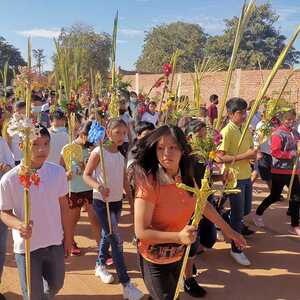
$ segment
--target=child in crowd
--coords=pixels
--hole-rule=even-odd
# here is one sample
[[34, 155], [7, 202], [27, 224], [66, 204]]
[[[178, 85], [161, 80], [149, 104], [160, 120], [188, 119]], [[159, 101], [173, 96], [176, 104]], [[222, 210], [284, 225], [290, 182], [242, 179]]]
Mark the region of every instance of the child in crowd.
[[38, 186], [34, 185], [30, 185], [31, 217], [30, 225], [25, 225], [23, 221], [24, 215], [24, 187], [20, 182], [19, 173], [22, 165], [17, 166], [5, 174], [0, 181], [0, 201], [1, 219], [5, 224], [13, 229], [14, 250], [17, 265], [20, 277], [21, 286], [24, 299], [28, 300], [26, 284], [25, 263], [25, 240], [30, 238], [31, 278], [31, 300], [52, 299], [63, 286], [65, 270], [64, 265], [64, 257], [69, 254], [72, 243], [72, 234], [70, 225], [69, 212], [66, 195], [68, 191], [67, 178], [64, 169], [60, 166], [46, 162], [49, 151], [50, 143], [50, 135], [47, 129], [40, 125], [40, 136], [36, 138], [32, 141], [31, 157], [31, 166], [36, 172], [40, 179]]
[[280, 196], [284, 187], [285, 186], [289, 187], [294, 166], [296, 163], [295, 176], [291, 191], [291, 196], [289, 204], [291, 219], [291, 226], [289, 230], [290, 233], [295, 235], [300, 236], [299, 218], [300, 196], [300, 185], [299, 180], [300, 168], [299, 164], [300, 146], [299, 144], [300, 136], [295, 127], [296, 112], [293, 109], [283, 113], [282, 118], [282, 125], [273, 132], [271, 140], [272, 167], [271, 171], [272, 175], [272, 183], [270, 195], [264, 199], [257, 209], [253, 218], [256, 225], [262, 227], [264, 226], [262, 215], [267, 208], [275, 202], [280, 200]]
[[141, 120], [144, 121], [146, 121], [153, 124], [156, 127], [158, 123], [159, 117], [158, 111], [157, 113], [156, 110], [157, 105], [155, 101], [150, 101], [148, 105], [148, 109], [143, 115]]
[[58, 164], [60, 163], [61, 152], [63, 147], [69, 142], [69, 136], [66, 127], [66, 118], [64, 114], [61, 110], [57, 109], [59, 110], [56, 111], [50, 115], [51, 123], [51, 128], [49, 129], [51, 138], [50, 141], [50, 150], [48, 158], [48, 161], [51, 162]]
[[[266, 112], [265, 110], [262, 114], [262, 120], [257, 123], [256, 128], [254, 135], [254, 144], [256, 148], [259, 148], [259, 152], [257, 154], [257, 163], [256, 161], [258, 171], [260, 176], [263, 181], [265, 181], [269, 189], [270, 191], [271, 189], [272, 182], [271, 179], [271, 167], [272, 163], [271, 148], [271, 140], [268, 136], [263, 143], [260, 143], [260, 129], [264, 126], [266, 121], [265, 116], [266, 116]], [[251, 182], [254, 183], [254, 181]]]
[[132, 140], [133, 126], [134, 122], [129, 113], [127, 104], [126, 103], [125, 99], [123, 99], [120, 101], [119, 108], [119, 113], [120, 117], [126, 124], [128, 129], [125, 138], [124, 143], [119, 147], [120, 152], [125, 156], [123, 157], [127, 157], [127, 154], [130, 144], [131, 146]]
[[[241, 191], [240, 193], [229, 195], [230, 205], [231, 210], [230, 217], [230, 223], [233, 229], [242, 234], [247, 235], [254, 233], [243, 223], [243, 217], [249, 214], [251, 210], [252, 200], [252, 192], [251, 173], [250, 160], [256, 158], [257, 150], [253, 149], [253, 142], [251, 133], [248, 130], [239, 150], [237, 149], [243, 130], [243, 123], [245, 122], [247, 114], [247, 102], [241, 98], [232, 98], [226, 102], [226, 107], [229, 118], [229, 123], [221, 130], [222, 140], [217, 153], [217, 160], [221, 163], [225, 163], [226, 167], [232, 166], [236, 172], [237, 176], [237, 186]], [[234, 260], [240, 264], [245, 266], [250, 265], [250, 262], [244, 253], [232, 243], [231, 251], [230, 253]]]
[[[257, 125], [262, 119], [262, 113], [258, 110], [257, 110], [254, 115], [250, 123], [249, 128], [251, 132], [254, 132], [256, 129]], [[255, 100], [251, 100], [247, 108], [247, 113], [248, 115], [251, 111], [253, 104], [254, 106]]]
[[134, 153], [136, 150], [136, 146], [139, 141], [140, 140], [147, 135], [152, 131], [156, 128], [155, 127], [152, 123], [145, 121], [140, 121], [141, 122], [138, 122], [136, 128], [135, 126], [136, 139], [135, 139], [131, 148], [128, 154], [128, 160], [127, 158], [128, 163], [127, 164], [127, 168], [129, 168], [132, 164], [134, 161]]
[[218, 95], [214, 94], [212, 95], [211, 95], [209, 99], [210, 105], [208, 107], [207, 111], [207, 115], [209, 120], [209, 124], [212, 126], [214, 123], [214, 122], [218, 117], [218, 111], [217, 107], [218, 103]]
[[43, 101], [42, 95], [40, 92], [36, 93], [33, 92], [32, 94], [31, 101], [31, 106], [32, 116], [35, 121], [41, 124], [47, 128], [50, 126], [50, 122], [48, 114], [42, 111], [42, 108], [45, 103]]
[[[205, 249], [209, 249], [213, 247], [217, 238], [216, 224], [228, 238], [234, 239], [236, 245], [245, 245], [246, 243], [242, 235], [235, 232], [223, 219], [218, 213], [214, 207], [216, 204], [216, 200], [214, 196], [210, 196], [203, 212], [203, 217], [198, 226], [198, 234], [196, 242], [192, 244], [190, 255], [185, 274], [184, 289], [190, 296], [199, 298], [205, 296], [206, 292], [197, 282], [193, 275], [197, 271], [194, 265], [196, 254], [202, 253]], [[185, 135], [188, 141], [192, 139], [195, 136], [201, 139], [205, 139], [207, 134], [207, 128], [205, 123], [198, 119], [192, 119], [186, 127], [185, 131]], [[198, 186], [201, 187], [201, 180], [203, 179], [205, 171], [205, 167], [204, 163], [199, 162], [200, 157], [193, 155], [194, 160], [193, 165], [194, 179]], [[212, 181], [225, 181], [225, 176], [221, 175], [212, 175]]]
[[[9, 145], [13, 155], [15, 163], [15, 165], [18, 165], [20, 162], [23, 156], [22, 152], [20, 149], [20, 143], [21, 141], [19, 136], [18, 133], [14, 133], [13, 135], [9, 136]], [[16, 115], [16, 117], [20, 116], [24, 116], [26, 112], [26, 104], [25, 102], [20, 100], [21, 101], [16, 102], [14, 106], [14, 115]]]
[[[90, 144], [88, 141], [88, 134], [92, 123], [93, 122], [89, 121], [82, 125], [78, 135], [73, 143], [82, 146], [83, 157], [83, 161], [72, 160], [72, 170], [67, 172], [67, 176], [70, 183], [70, 188], [68, 200], [70, 209], [71, 221], [72, 227], [72, 231], [74, 234], [76, 225], [80, 217], [81, 208], [85, 206], [91, 226], [98, 247], [100, 238], [99, 235], [100, 231], [98, 219], [92, 206], [93, 198], [93, 190], [84, 182], [82, 177], [84, 169], [89, 157], [90, 153]], [[74, 255], [80, 255], [81, 252], [76, 243], [73, 235], [73, 243], [71, 253]], [[64, 149], [67, 145], [62, 148], [61, 159], [60, 164], [65, 168], [65, 163], [63, 157]]]
[[[96, 147], [91, 154], [84, 172], [83, 178], [88, 185], [94, 189], [94, 200], [93, 205], [102, 227], [102, 232], [99, 250], [99, 255], [97, 259], [95, 275], [100, 277], [104, 283], [111, 283], [115, 280], [113, 276], [106, 268], [105, 263], [108, 257], [108, 253], [109, 245], [111, 245], [113, 261], [115, 265], [119, 280], [123, 287], [123, 295], [124, 299], [135, 300], [141, 299], [143, 296], [142, 292], [132, 285], [129, 278], [123, 255], [123, 244], [118, 229], [118, 224], [121, 214], [123, 193], [124, 189], [127, 197], [130, 197], [128, 183], [125, 174], [125, 161], [123, 156], [119, 152], [117, 148], [123, 144], [128, 130], [126, 123], [122, 119], [118, 118], [109, 120], [107, 127], [107, 136], [110, 142], [103, 149], [103, 159], [102, 161], [99, 154], [100, 148]], [[106, 206], [106, 202], [108, 202], [112, 229], [112, 233], [110, 233]], [[107, 185], [106, 187], [103, 172], [103, 167], [106, 171]], [[99, 168], [99, 161], [101, 164]]]
[[[194, 212], [195, 204], [194, 195], [178, 188], [176, 184], [181, 182], [189, 186], [194, 186], [196, 182], [196, 177], [194, 165], [195, 161], [191, 154], [191, 149], [181, 129], [170, 125], [165, 125], [156, 129], [145, 138], [140, 141], [136, 157], [136, 165], [137, 179], [135, 201], [135, 232], [138, 239], [138, 251], [140, 266], [143, 278], [151, 297], [156, 300], [165, 299], [173, 299], [182, 264], [182, 260], [185, 250], [185, 245], [192, 244], [197, 238], [197, 227], [188, 225]], [[217, 223], [223, 222], [225, 231], [241, 247], [245, 246], [245, 241], [240, 235], [235, 233], [222, 219], [207, 202], [204, 213]], [[198, 297], [205, 294], [191, 275], [186, 273], [185, 290], [194, 295], [198, 291]]]
[[136, 92], [132, 91], [130, 93], [129, 108], [131, 115], [131, 116], [134, 121], [136, 125], [138, 121], [138, 107], [139, 103], [138, 102], [138, 98]]

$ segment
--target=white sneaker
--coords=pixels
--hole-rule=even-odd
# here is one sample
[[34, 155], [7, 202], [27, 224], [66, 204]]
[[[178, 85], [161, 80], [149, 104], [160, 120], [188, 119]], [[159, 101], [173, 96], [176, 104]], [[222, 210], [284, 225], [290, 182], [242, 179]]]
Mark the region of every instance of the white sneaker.
[[257, 227], [264, 227], [265, 225], [263, 219], [263, 217], [256, 214], [254, 214], [252, 218], [254, 223]]
[[133, 300], [139, 300], [143, 298], [144, 294], [137, 288], [131, 283], [130, 282], [124, 287], [123, 288], [123, 297], [124, 299]]
[[100, 277], [103, 283], [108, 284], [112, 283], [114, 280], [114, 278], [112, 274], [108, 272], [108, 271], [104, 265], [98, 265], [95, 270], [95, 276]]
[[250, 262], [246, 256], [243, 252], [239, 253], [237, 252], [233, 252], [231, 249], [230, 254], [237, 263], [244, 266], [250, 266], [251, 263]]

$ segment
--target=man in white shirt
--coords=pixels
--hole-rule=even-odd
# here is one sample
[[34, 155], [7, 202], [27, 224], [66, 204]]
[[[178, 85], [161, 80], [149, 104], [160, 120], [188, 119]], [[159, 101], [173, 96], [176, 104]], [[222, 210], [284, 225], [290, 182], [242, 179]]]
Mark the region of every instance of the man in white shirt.
[[31, 220], [30, 225], [26, 225], [23, 221], [24, 215], [24, 205], [23, 200], [24, 188], [20, 180], [19, 173], [21, 169], [21, 165], [17, 166], [5, 174], [0, 181], [0, 208], [2, 221], [8, 226], [12, 228], [15, 256], [20, 278], [22, 291], [24, 299], [28, 300], [27, 294], [25, 268], [25, 240], [30, 238], [31, 276], [31, 300], [52, 299], [63, 286], [65, 270], [64, 269], [64, 257], [69, 254], [72, 244], [72, 234], [70, 226], [69, 212], [66, 195], [68, 191], [67, 179], [64, 169], [60, 166], [45, 161], [49, 153], [50, 135], [46, 128], [42, 127], [39, 137], [32, 141], [31, 160], [31, 166], [40, 179], [39, 183], [35, 182], [30, 184]]

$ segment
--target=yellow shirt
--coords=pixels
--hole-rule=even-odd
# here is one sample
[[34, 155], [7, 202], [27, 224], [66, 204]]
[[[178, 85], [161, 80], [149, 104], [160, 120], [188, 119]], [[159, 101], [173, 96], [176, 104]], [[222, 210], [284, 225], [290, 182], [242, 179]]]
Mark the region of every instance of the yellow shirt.
[[[247, 130], [245, 137], [238, 152], [236, 152], [243, 130], [243, 125], [241, 128], [232, 122], [230, 121], [221, 131], [222, 136], [223, 138], [218, 150], [223, 151], [227, 154], [233, 156], [244, 153], [251, 148], [253, 148], [253, 138], [249, 130]], [[233, 167], [237, 172], [237, 180], [247, 179], [251, 177], [251, 171], [250, 160], [241, 160], [234, 163]], [[232, 165], [232, 163], [228, 163], [224, 166], [228, 167]]]

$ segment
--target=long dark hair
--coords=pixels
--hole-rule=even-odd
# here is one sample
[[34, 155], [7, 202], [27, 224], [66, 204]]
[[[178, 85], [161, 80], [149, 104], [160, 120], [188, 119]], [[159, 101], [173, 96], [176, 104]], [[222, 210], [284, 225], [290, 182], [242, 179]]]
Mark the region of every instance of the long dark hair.
[[144, 175], [147, 177], [151, 175], [156, 183], [156, 174], [158, 170], [159, 166], [159, 162], [157, 157], [156, 150], [157, 144], [162, 137], [167, 135], [171, 135], [174, 139], [178, 145], [182, 153], [182, 156], [179, 165], [180, 170], [183, 183], [189, 186], [194, 186], [193, 164], [193, 160], [191, 156], [191, 148], [187, 141], [185, 136], [183, 132], [179, 127], [171, 125], [165, 125], [156, 129], [148, 135], [139, 141], [135, 155], [136, 163], [136, 171], [137, 175]]
[[[80, 127], [78, 132], [77, 137], [81, 134], [85, 135], [86, 136], [90, 135], [89, 134], [90, 129], [92, 125], [93, 121], [84, 121], [86, 122], [82, 123]], [[85, 148], [89, 148], [93, 146], [93, 144], [88, 141], [84, 144], [83, 148], [84, 147]]]

